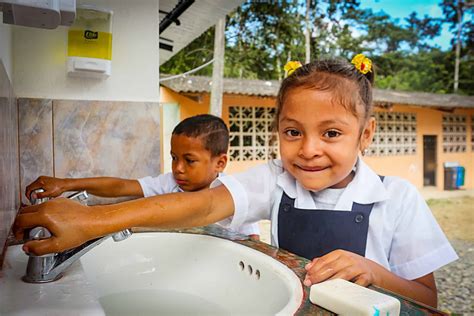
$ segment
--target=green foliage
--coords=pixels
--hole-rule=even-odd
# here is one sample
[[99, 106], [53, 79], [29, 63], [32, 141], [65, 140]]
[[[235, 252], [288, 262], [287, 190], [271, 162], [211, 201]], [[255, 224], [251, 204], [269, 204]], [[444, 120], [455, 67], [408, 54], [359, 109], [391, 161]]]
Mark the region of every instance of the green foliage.
[[[440, 5], [446, 17], [442, 19], [437, 19], [426, 16], [420, 18], [415, 11], [402, 21], [392, 18], [384, 12], [374, 12], [369, 9], [360, 10], [358, 0], [345, 1], [337, 0], [310, 1], [311, 49], [311, 58], [340, 56], [349, 59], [357, 53], [366, 53], [373, 60], [376, 67], [376, 88], [443, 93], [452, 93], [455, 57], [454, 49], [444, 51], [430, 45], [428, 40], [432, 39], [439, 35], [443, 23], [447, 23], [453, 32], [454, 39], [457, 28], [457, 5], [461, 6], [463, 16], [461, 62], [458, 93], [470, 95], [474, 95], [474, 27], [472, 21], [472, 7], [469, 7], [466, 0], [443, 0]], [[283, 65], [290, 60], [304, 60], [305, 52], [305, 25], [306, 1], [247, 1], [227, 18], [226, 32], [225, 77], [269, 80], [283, 78]], [[159, 68], [162, 73], [179, 74], [199, 66], [212, 58], [214, 41], [213, 36], [214, 30], [211, 28]], [[196, 74], [210, 76], [212, 73], [212, 65], [201, 70]]]

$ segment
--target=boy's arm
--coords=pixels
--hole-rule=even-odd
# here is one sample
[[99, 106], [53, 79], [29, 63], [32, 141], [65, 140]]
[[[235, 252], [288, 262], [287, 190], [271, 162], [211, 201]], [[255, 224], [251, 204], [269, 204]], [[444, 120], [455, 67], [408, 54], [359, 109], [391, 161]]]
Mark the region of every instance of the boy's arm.
[[38, 205], [23, 208], [17, 217], [13, 229], [17, 239], [23, 239], [23, 230], [39, 226], [46, 227], [54, 236], [48, 239], [27, 242], [24, 246], [25, 251], [39, 255], [66, 250], [80, 245], [89, 240], [128, 228], [139, 227], [178, 228], [201, 226], [216, 222], [233, 215], [234, 211], [234, 203], [231, 195], [224, 185], [215, 188], [192, 192], [185, 192], [161, 195], [115, 204], [89, 207], [64, 198], [55, 199]]
[[42, 188], [45, 192], [36, 193], [36, 198], [55, 197], [60, 195], [64, 192], [85, 190], [94, 195], [104, 197], [137, 196], [143, 197], [143, 193], [139, 182], [135, 180], [107, 177], [83, 178], [74, 179], [68, 178], [63, 179], [45, 176], [41, 176], [27, 187], [25, 191], [26, 198], [30, 198], [31, 192], [37, 189]]
[[97, 177], [93, 178], [65, 179], [68, 183], [68, 185], [74, 189], [67, 190], [70, 191], [84, 190], [93, 195], [104, 197], [138, 196], [143, 198], [144, 194], [138, 181], [133, 179], [126, 179], [111, 177]]

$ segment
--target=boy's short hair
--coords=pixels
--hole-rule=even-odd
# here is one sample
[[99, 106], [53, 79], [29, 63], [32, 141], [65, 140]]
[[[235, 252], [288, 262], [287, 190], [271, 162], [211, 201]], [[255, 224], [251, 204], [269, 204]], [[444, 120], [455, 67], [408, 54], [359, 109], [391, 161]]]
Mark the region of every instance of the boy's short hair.
[[227, 152], [229, 144], [229, 131], [226, 125], [222, 119], [216, 116], [208, 114], [202, 114], [187, 118], [180, 122], [174, 129], [172, 133], [174, 135], [183, 135], [189, 137], [202, 138], [206, 150], [210, 151], [213, 157]]

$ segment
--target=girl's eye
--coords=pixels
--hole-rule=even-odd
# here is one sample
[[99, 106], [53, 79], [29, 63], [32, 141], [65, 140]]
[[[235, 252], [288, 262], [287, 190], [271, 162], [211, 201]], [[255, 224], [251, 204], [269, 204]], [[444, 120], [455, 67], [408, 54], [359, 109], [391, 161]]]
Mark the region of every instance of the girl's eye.
[[186, 161], [188, 164], [192, 164], [192, 163], [196, 162], [196, 160], [186, 159]]
[[290, 129], [284, 132], [287, 136], [292, 137], [297, 137], [301, 135], [301, 134], [298, 130], [292, 129]]
[[337, 137], [341, 135], [341, 133], [335, 130], [330, 130], [328, 131], [323, 135], [329, 138], [332, 138]]
[[176, 156], [172, 155], [171, 154], [172, 161], [175, 161], [177, 159]]

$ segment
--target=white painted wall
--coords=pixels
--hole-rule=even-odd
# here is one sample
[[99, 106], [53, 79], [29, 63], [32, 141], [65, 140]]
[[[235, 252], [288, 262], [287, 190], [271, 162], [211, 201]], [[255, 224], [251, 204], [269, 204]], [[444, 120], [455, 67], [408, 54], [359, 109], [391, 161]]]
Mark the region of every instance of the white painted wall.
[[3, 24], [3, 13], [0, 12], [0, 59], [4, 66], [11, 82], [12, 82], [13, 67], [12, 56], [12, 42], [11, 27], [7, 24]]
[[180, 121], [180, 108], [179, 104], [173, 103], [163, 103], [161, 112], [162, 122], [161, 120], [163, 134], [162, 135], [162, 167], [161, 169], [162, 173], [172, 172], [172, 162], [170, 153], [171, 151], [171, 140], [172, 132], [174, 128]]
[[16, 97], [88, 100], [141, 101], [159, 102], [159, 45], [158, 41], [159, 27], [158, 0], [78, 0], [76, 4], [91, 4], [113, 10], [112, 74], [107, 80], [69, 77], [66, 72], [67, 48], [67, 27], [61, 26], [54, 30], [37, 29], [18, 26], [12, 26], [13, 55], [13, 84]]

